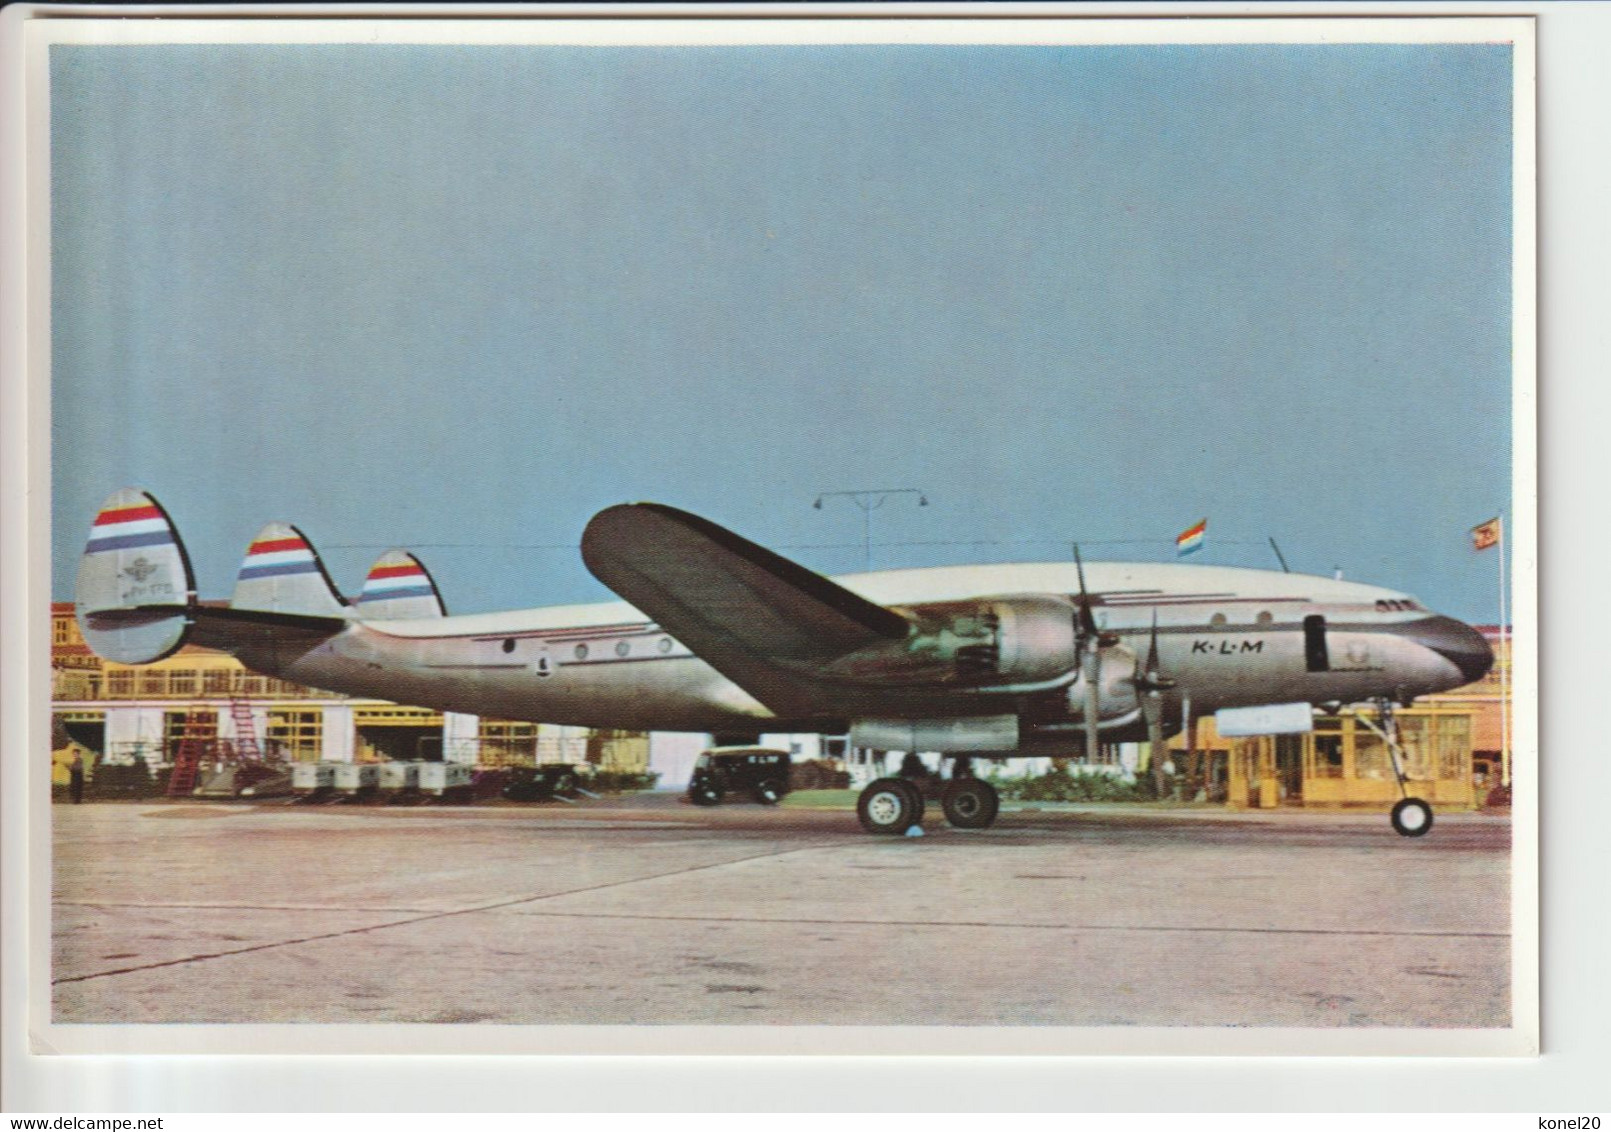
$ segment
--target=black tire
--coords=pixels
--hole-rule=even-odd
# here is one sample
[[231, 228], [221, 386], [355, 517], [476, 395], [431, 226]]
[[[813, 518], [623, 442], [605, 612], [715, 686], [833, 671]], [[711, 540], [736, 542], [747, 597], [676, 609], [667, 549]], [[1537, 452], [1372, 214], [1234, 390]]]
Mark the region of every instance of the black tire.
[[921, 820], [922, 810], [921, 794], [909, 783], [899, 778], [882, 778], [871, 783], [860, 794], [857, 805], [858, 820], [867, 832], [895, 836], [903, 835]]
[[1423, 800], [1411, 797], [1403, 799], [1392, 807], [1390, 818], [1394, 830], [1403, 837], [1423, 837], [1432, 828], [1434, 819], [1432, 808]]
[[966, 777], [951, 780], [946, 786], [942, 799], [942, 807], [947, 821], [954, 827], [966, 829], [985, 829], [992, 825], [999, 812], [999, 795], [991, 784], [979, 779]]
[[909, 779], [902, 779], [911, 796], [914, 808], [914, 824], [921, 824], [926, 814], [926, 801], [922, 784]]
[[780, 784], [774, 779], [765, 779], [756, 785], [753, 792], [754, 799], [761, 804], [770, 806], [778, 804], [781, 799], [786, 792]]
[[708, 780], [697, 780], [690, 784], [688, 795], [689, 799], [693, 804], [701, 806], [716, 806], [722, 801], [724, 793], [718, 785]]

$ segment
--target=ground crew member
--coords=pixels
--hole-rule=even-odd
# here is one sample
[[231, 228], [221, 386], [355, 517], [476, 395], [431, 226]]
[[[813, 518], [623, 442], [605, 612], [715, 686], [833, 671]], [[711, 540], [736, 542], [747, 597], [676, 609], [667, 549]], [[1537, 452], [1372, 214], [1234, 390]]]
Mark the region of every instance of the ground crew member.
[[76, 804], [81, 804], [85, 779], [85, 767], [81, 752], [75, 751], [69, 770], [69, 788], [71, 803]]

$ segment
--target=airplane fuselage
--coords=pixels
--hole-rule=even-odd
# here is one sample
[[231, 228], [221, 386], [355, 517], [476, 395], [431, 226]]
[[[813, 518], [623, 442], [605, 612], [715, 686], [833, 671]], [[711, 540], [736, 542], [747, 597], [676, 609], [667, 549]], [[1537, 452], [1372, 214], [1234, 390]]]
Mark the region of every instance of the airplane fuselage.
[[[833, 712], [782, 719], [630, 605], [616, 602], [418, 620], [360, 621], [304, 652], [279, 645], [239, 647], [240, 659], [255, 670], [332, 691], [502, 718], [620, 729], [735, 733], [789, 730], [840, 731], [859, 714], [906, 718], [1016, 715], [1048, 738], [1082, 719], [1083, 697], [1070, 692], [1082, 675], [1049, 689], [909, 684], [863, 693], [870, 710], [862, 713], [853, 689]], [[1340, 580], [1255, 570], [1173, 564], [1090, 563], [1084, 572], [1097, 627], [1138, 657], [1156, 640], [1160, 667], [1175, 682], [1164, 707], [1175, 731], [1186, 699], [1194, 716], [1229, 707], [1291, 702], [1350, 703], [1386, 697], [1400, 702], [1466, 684], [1486, 671], [1492, 658], [1480, 635], [1460, 622], [1430, 613], [1405, 593]], [[1080, 587], [1073, 564], [1021, 564], [894, 571], [839, 577], [837, 584], [880, 605], [901, 609], [980, 599], [1051, 596], [1072, 602]], [[1120, 706], [1099, 721], [1106, 732], [1122, 731], [1136, 722]]]

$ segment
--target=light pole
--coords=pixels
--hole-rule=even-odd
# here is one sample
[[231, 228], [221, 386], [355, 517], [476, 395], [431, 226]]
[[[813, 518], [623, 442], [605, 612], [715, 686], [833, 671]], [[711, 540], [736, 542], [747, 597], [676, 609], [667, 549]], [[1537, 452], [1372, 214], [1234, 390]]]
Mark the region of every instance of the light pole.
[[928, 503], [925, 491], [913, 488], [869, 489], [827, 492], [819, 494], [813, 505], [814, 509], [821, 510], [826, 499], [847, 498], [863, 512], [864, 544], [864, 570], [871, 572], [871, 515], [873, 511], [883, 506], [890, 498], [909, 495], [917, 496], [918, 507], [927, 507]]

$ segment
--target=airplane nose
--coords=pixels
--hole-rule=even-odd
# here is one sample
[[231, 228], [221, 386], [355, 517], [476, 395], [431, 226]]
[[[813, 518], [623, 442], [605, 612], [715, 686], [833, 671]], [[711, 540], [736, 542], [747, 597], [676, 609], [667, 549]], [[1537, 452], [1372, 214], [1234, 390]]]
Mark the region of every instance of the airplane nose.
[[1472, 627], [1456, 619], [1444, 616], [1435, 616], [1411, 626], [1410, 636], [1413, 640], [1437, 653], [1454, 664], [1469, 683], [1479, 680], [1489, 672], [1494, 662], [1494, 654], [1486, 639]]

